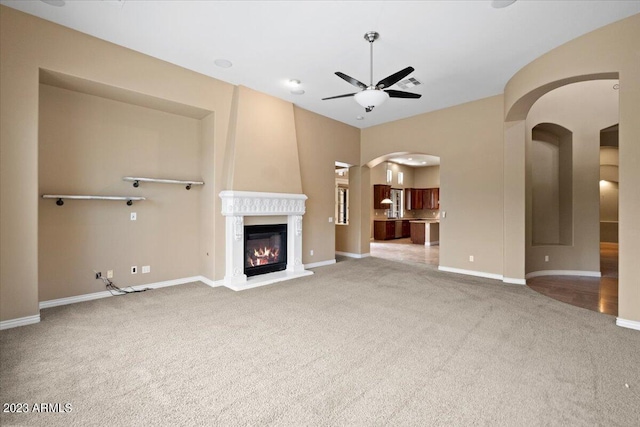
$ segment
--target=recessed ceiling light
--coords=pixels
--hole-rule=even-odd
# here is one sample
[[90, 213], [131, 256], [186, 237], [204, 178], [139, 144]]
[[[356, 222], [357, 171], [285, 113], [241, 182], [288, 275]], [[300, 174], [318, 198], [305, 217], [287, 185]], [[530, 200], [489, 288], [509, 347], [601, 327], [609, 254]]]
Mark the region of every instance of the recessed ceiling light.
[[233, 65], [231, 61], [224, 59], [216, 59], [214, 62], [215, 65], [222, 68], [229, 68]]
[[409, 161], [413, 160], [413, 158], [408, 158]]
[[65, 5], [65, 1], [63, 0], [42, 0], [40, 1], [49, 5], [57, 7], [61, 7]]
[[293, 89], [295, 90], [291, 90], [290, 93], [296, 95], [301, 95], [305, 93], [305, 91], [301, 89]]
[[365, 118], [362, 116], [357, 116], [356, 119], [358, 120], [362, 120]]
[[495, 8], [504, 8], [509, 6], [513, 4], [517, 0], [493, 0], [492, 3], [492, 7]]
[[301, 81], [297, 79], [290, 79], [288, 82], [289, 86], [292, 87], [298, 87], [301, 83]]
[[420, 163], [424, 164], [428, 164], [427, 163], [426, 161], [424, 161]]

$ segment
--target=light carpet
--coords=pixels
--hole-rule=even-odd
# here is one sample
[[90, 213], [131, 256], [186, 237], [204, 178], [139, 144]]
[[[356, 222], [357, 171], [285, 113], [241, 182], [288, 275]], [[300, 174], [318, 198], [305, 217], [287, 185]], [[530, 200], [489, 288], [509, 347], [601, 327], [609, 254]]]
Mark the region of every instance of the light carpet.
[[428, 266], [367, 258], [315, 269], [313, 276], [240, 292], [197, 283], [41, 310], [42, 323], [0, 332], [1, 359], [0, 394], [2, 403], [70, 403], [72, 412], [54, 413], [1, 414], [1, 425], [58, 426], [169, 426], [192, 425], [231, 426], [335, 426], [570, 425], [637, 426], [640, 419], [640, 333], [615, 326], [615, 318], [551, 300], [523, 286], [506, 285], [498, 281], [445, 273]]

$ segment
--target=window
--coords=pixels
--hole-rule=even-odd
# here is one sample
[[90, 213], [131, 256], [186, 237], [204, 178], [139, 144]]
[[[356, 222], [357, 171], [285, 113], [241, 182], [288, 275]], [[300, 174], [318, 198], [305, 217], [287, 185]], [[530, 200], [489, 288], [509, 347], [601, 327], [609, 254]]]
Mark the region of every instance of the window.
[[336, 224], [341, 224], [345, 225], [348, 224], [348, 188], [338, 186], [336, 189]]
[[388, 208], [387, 214], [388, 218], [403, 218], [403, 191], [400, 189], [391, 189], [390, 196], [392, 204], [389, 210]]
[[403, 172], [398, 172], [397, 177], [398, 181], [398, 185], [403, 185]]

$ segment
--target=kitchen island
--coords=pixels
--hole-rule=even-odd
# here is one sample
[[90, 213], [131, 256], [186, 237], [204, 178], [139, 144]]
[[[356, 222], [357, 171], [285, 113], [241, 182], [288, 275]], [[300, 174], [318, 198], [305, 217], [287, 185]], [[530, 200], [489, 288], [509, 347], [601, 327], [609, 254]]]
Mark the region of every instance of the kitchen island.
[[417, 244], [423, 244], [427, 246], [439, 245], [439, 220], [416, 220], [414, 221], [410, 221], [410, 235], [412, 243]]

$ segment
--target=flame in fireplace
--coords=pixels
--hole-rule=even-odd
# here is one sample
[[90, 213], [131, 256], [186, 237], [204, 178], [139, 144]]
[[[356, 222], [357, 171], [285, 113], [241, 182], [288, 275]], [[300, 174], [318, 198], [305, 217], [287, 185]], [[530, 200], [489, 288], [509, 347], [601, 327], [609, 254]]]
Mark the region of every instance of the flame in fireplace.
[[250, 266], [254, 267], [262, 265], [266, 265], [271, 263], [278, 262], [279, 258], [279, 248], [262, 247], [264, 248], [253, 249], [253, 256], [248, 257], [248, 262]]

